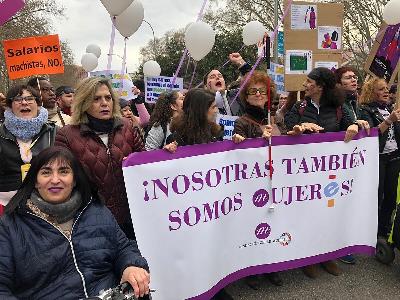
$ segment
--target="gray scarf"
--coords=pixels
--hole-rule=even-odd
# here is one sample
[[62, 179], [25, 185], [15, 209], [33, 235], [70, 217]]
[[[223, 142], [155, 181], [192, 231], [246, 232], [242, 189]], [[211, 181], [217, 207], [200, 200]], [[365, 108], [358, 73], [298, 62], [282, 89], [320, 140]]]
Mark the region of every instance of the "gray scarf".
[[38, 194], [36, 190], [34, 190], [31, 195], [30, 199], [32, 203], [38, 207], [42, 212], [47, 214], [52, 217], [54, 217], [58, 224], [62, 224], [67, 222], [74, 218], [75, 215], [81, 206], [82, 202], [81, 196], [79, 192], [75, 191], [68, 200], [62, 203], [54, 204], [44, 201]]

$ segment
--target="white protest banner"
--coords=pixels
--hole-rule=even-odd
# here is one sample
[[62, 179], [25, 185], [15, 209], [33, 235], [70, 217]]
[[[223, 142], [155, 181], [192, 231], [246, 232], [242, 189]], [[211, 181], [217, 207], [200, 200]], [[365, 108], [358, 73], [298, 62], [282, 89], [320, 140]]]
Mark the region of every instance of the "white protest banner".
[[247, 276], [290, 269], [334, 259], [353, 253], [374, 254], [377, 237], [378, 143], [377, 130], [373, 130], [370, 137], [363, 131], [352, 142], [344, 143], [344, 132], [306, 135], [296, 137], [284, 136], [272, 138], [273, 176], [270, 180], [267, 140], [261, 139], [249, 139], [237, 145], [230, 141], [183, 147], [173, 154], [163, 150], [131, 154], [125, 161], [123, 169], [133, 223], [139, 248], [148, 261], [151, 272], [151, 288], [157, 291], [153, 296], [153, 300], [172, 299], [209, 299], [219, 290], [230, 283]]
[[137, 96], [133, 94], [134, 85], [131, 78], [128, 74], [122, 74], [121, 71], [113, 70], [109, 71], [106, 70], [102, 71], [91, 72], [90, 75], [93, 77], [102, 77], [111, 80], [114, 91], [118, 96], [120, 98], [127, 100], [135, 99]]
[[233, 132], [235, 124], [235, 123], [238, 118], [237, 116], [230, 116], [221, 114], [217, 114], [216, 123], [224, 127], [224, 135], [223, 139], [226, 140], [232, 140]]
[[174, 86], [171, 88], [172, 82], [174, 78], [172, 77], [159, 76], [155, 77], [145, 77], [145, 96], [146, 102], [151, 103], [155, 103], [161, 93], [165, 92], [170, 90], [179, 91], [183, 90], [183, 78], [176, 78]]
[[270, 66], [270, 70], [268, 70], [268, 74], [274, 82], [276, 86], [276, 90], [278, 94], [284, 93], [285, 92], [285, 88], [284, 84], [285, 80], [284, 78], [285, 74], [285, 69], [284, 65], [281, 65], [271, 62]]

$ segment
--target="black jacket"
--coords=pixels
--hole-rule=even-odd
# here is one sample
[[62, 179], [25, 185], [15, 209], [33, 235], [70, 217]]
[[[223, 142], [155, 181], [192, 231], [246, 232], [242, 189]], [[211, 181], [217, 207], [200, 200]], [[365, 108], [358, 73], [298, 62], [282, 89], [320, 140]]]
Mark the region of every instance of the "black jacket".
[[294, 126], [303, 123], [313, 123], [318, 125], [324, 128], [324, 132], [333, 132], [346, 131], [349, 126], [355, 123], [354, 114], [344, 105], [338, 108], [327, 106], [321, 105], [318, 114], [318, 109], [312, 104], [310, 98], [301, 102], [296, 103], [290, 111], [285, 115], [285, 124], [288, 131], [292, 130]]
[[97, 296], [102, 291], [117, 286], [126, 267], [131, 266], [137, 266], [148, 270], [147, 262], [141, 255], [135, 242], [128, 239], [121, 230], [112, 214], [104, 205], [92, 201], [75, 216], [71, 240], [55, 227], [43, 219], [31, 213], [25, 205], [21, 205], [15, 212], [0, 218], [0, 299], [14, 300], [18, 299], [41, 300], [69, 299], [74, 300], [85, 298], [85, 289], [88, 296]]
[[[362, 105], [360, 108], [360, 119], [364, 120], [368, 122], [371, 128], [374, 127], [378, 127], [380, 123], [384, 122], [384, 118], [379, 111], [376, 103], [369, 103], [371, 104]], [[389, 130], [387, 130], [382, 134], [379, 129], [379, 152], [382, 153], [386, 144], [388, 138]], [[394, 122], [393, 125], [395, 137], [396, 142], [400, 150], [400, 122]], [[391, 114], [392, 110], [389, 106], [388, 110]]]
[[[21, 167], [24, 163], [21, 158], [18, 144], [16, 138], [7, 129], [4, 124], [0, 124], [0, 192], [5, 192], [17, 190], [21, 184]], [[56, 124], [50, 122], [43, 125], [41, 131], [31, 141], [35, 144], [31, 149], [33, 157], [39, 154], [43, 150], [54, 144], [56, 132]]]

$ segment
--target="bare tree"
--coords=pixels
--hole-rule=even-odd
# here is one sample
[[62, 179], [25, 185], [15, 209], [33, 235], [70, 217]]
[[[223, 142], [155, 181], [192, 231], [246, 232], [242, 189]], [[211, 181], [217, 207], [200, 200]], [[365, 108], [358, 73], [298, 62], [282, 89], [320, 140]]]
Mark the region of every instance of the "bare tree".
[[[0, 40], [16, 39], [25, 37], [43, 35], [49, 34], [52, 28], [51, 23], [51, 18], [59, 18], [64, 17], [63, 13], [64, 9], [53, 1], [41, 0], [25, 0], [25, 7], [2, 26], [0, 26]], [[2, 43], [0, 43], [0, 50], [2, 58], [0, 60], [0, 91], [6, 91], [10, 85], [10, 81], [8, 75], [4, 57], [4, 51]], [[73, 60], [73, 54], [67, 43], [62, 42], [62, 48], [64, 64], [72, 64]]]

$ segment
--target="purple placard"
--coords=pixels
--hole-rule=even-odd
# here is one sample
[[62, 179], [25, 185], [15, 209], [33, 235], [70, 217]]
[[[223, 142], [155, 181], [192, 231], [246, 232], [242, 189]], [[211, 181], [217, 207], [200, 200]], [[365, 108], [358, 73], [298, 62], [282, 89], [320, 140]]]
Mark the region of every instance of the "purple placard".
[[0, 0], [0, 26], [7, 22], [8, 20], [20, 10], [24, 7], [25, 3], [23, 0], [4, 0], [1, 2]]
[[229, 275], [216, 284], [215, 286], [208, 291], [198, 296], [190, 298], [189, 300], [205, 300], [209, 299], [217, 293], [217, 292], [231, 283], [248, 276], [260, 274], [276, 272], [294, 269], [335, 259], [351, 254], [364, 254], [372, 256], [375, 255], [375, 247], [367, 246], [359, 245], [361, 246], [351, 246], [332, 252], [311, 257], [304, 258], [291, 261], [265, 265], [256, 266], [243, 269]]
[[[141, 165], [145, 164], [191, 157], [240, 149], [244, 149], [264, 147], [268, 145], [268, 142], [264, 139], [258, 138], [256, 139], [248, 139], [239, 144], [236, 144], [231, 141], [218, 142], [207, 144], [179, 147], [175, 153], [170, 153], [165, 150], [158, 150], [146, 152], [140, 152], [132, 153], [123, 163], [123, 167], [127, 167]], [[296, 136], [277, 136], [272, 138], [272, 146], [304, 144], [344, 141], [345, 132], [337, 132], [332, 133], [311, 134]], [[358, 140], [368, 136], [366, 131], [362, 131], [352, 140]], [[378, 137], [378, 129], [372, 128], [370, 135], [372, 137]]]

